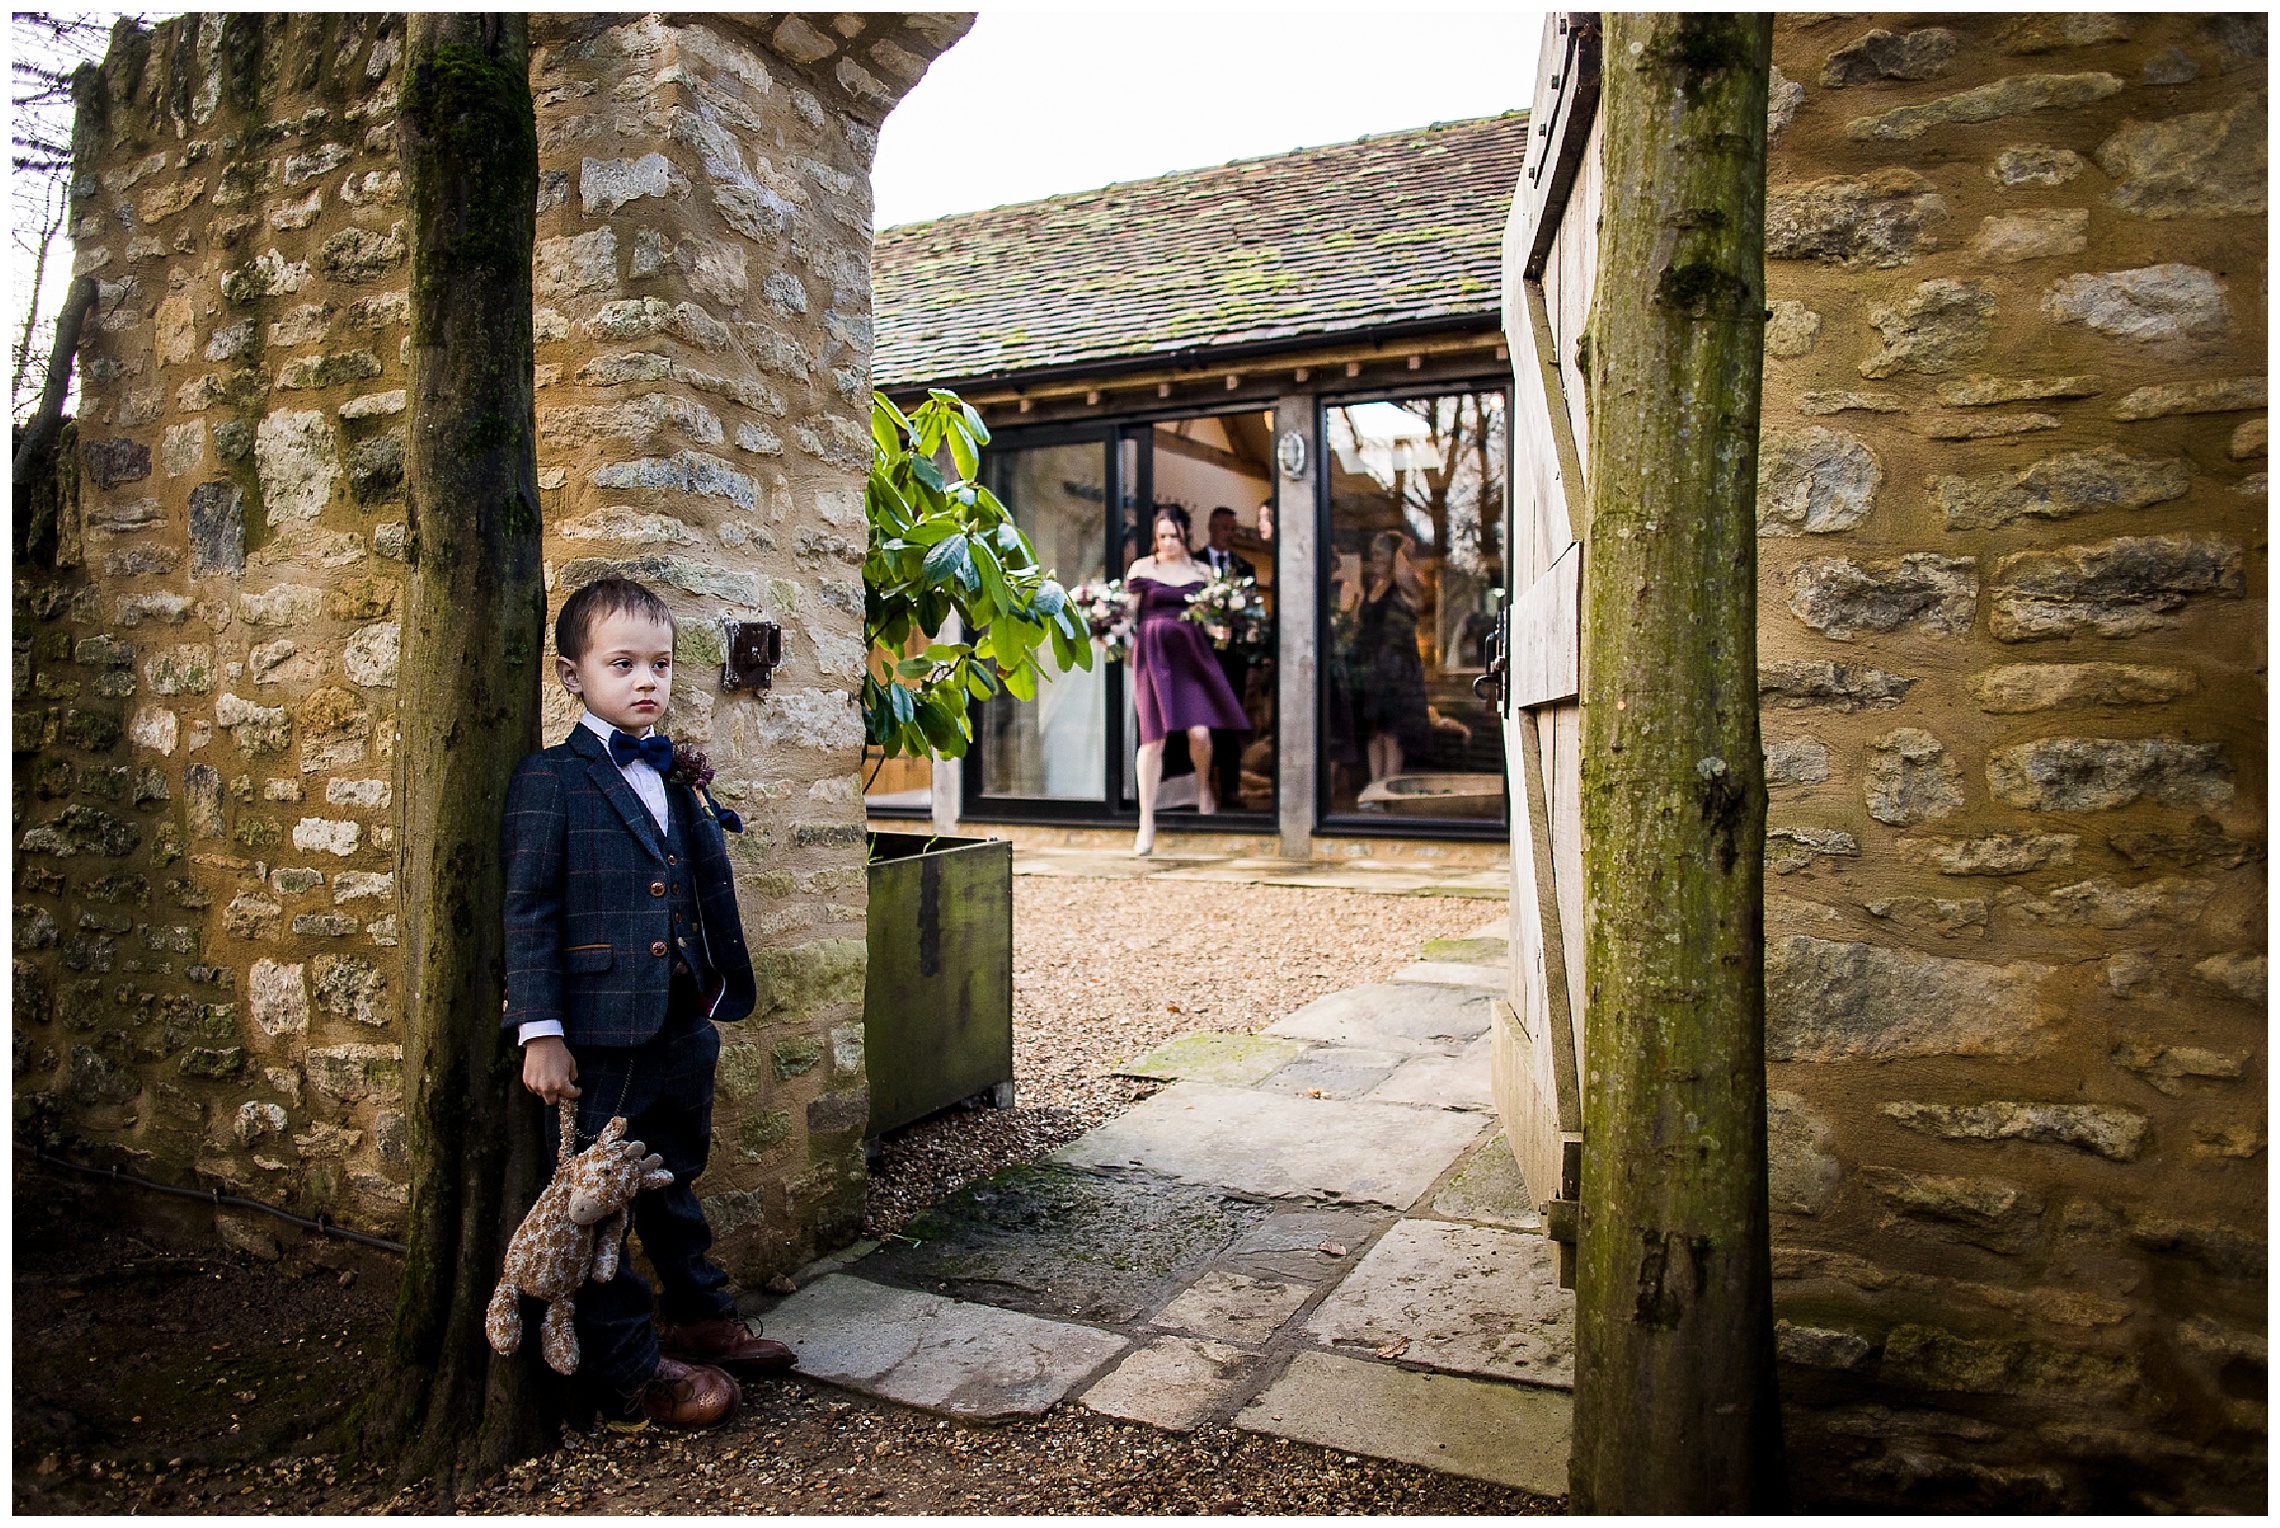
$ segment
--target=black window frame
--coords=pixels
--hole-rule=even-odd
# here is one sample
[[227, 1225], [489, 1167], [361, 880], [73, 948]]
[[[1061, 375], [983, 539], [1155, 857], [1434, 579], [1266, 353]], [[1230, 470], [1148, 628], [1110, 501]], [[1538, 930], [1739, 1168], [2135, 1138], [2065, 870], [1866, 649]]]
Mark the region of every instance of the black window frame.
[[[960, 820], [1011, 825], [1088, 825], [1114, 829], [1137, 826], [1137, 805], [1124, 804], [1126, 677], [1124, 663], [1107, 664], [1104, 793], [1100, 798], [1039, 798], [989, 795], [979, 739], [988, 708], [1010, 703], [1002, 694], [976, 705], [976, 738], [961, 772]], [[1104, 415], [1096, 419], [998, 428], [984, 451], [1013, 451], [1098, 441], [1109, 449], [1101, 530], [1107, 576], [1121, 579], [1121, 514], [1124, 502], [1124, 443], [1129, 440], [1149, 441], [1156, 426], [1186, 420], [1258, 413], [1272, 408], [1252, 400], [1201, 409], [1193, 403]], [[1185, 814], [1162, 821], [1173, 831], [1255, 836], [1274, 833], [1284, 784], [1276, 768], [1273, 800], [1264, 810], [1224, 810], [1209, 817]], [[1136, 452], [1134, 502], [1152, 503], [1153, 444]], [[1280, 473], [1269, 474], [1279, 524], [1287, 501]]]
[[[1327, 414], [1331, 409], [1364, 403], [1499, 392], [1505, 400], [1505, 498], [1501, 515], [1503, 531], [1503, 597], [1507, 606], [1512, 596], [1513, 415], [1517, 400], [1513, 376], [1507, 371], [1473, 380], [1446, 378], [1406, 385], [1315, 391], [1312, 400], [1312, 463], [1315, 503], [1315, 653], [1330, 653], [1330, 609], [1326, 595], [1332, 563], [1330, 450], [1327, 438]], [[1318, 663], [1315, 689], [1314, 796], [1311, 831], [1319, 837], [1410, 839], [1462, 842], [1509, 842], [1512, 822], [1511, 759], [1504, 760], [1504, 815], [1500, 820], [1414, 817], [1332, 812], [1331, 775], [1325, 756], [1329, 733], [1330, 688]]]
[[[1111, 751], [1101, 797], [1051, 797], [988, 796], [982, 741], [993, 708], [1014, 702], [1002, 692], [971, 707], [976, 732], [960, 773], [960, 820], [1015, 825], [1087, 825], [1110, 821], [1117, 785], [1113, 761], [1122, 744], [1123, 677], [1120, 664], [1106, 664], [1104, 746]], [[1114, 419], [1054, 423], [1027, 429], [995, 430], [990, 445], [984, 448], [984, 480], [986, 484], [990, 453], [1097, 443], [1105, 453], [1103, 506], [1098, 529], [1104, 549], [1103, 568], [1113, 566], [1112, 524], [1122, 499], [1122, 430]]]

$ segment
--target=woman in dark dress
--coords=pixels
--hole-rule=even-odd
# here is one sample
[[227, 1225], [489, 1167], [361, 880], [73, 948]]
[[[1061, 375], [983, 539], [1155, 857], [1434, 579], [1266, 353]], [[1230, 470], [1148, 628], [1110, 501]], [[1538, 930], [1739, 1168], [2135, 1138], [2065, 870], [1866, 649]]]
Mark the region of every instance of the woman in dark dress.
[[1416, 637], [1423, 592], [1415, 570], [1407, 560], [1407, 538], [1390, 530], [1373, 537], [1358, 613], [1356, 650], [1364, 676], [1358, 697], [1372, 783], [1401, 774], [1408, 754], [1425, 751], [1431, 736], [1425, 677]]
[[1161, 783], [1165, 739], [1172, 731], [1185, 731], [1197, 779], [1199, 812], [1210, 815], [1218, 809], [1211, 792], [1212, 728], [1249, 732], [1249, 719], [1228, 684], [1203, 628], [1182, 618], [1189, 601], [1208, 579], [1208, 569], [1190, 555], [1187, 512], [1177, 506], [1157, 506], [1153, 554], [1137, 560], [1126, 573], [1125, 588], [1135, 607], [1136, 625], [1130, 663], [1140, 741], [1137, 749], [1140, 819], [1134, 854], [1151, 854], [1155, 835], [1155, 804]]

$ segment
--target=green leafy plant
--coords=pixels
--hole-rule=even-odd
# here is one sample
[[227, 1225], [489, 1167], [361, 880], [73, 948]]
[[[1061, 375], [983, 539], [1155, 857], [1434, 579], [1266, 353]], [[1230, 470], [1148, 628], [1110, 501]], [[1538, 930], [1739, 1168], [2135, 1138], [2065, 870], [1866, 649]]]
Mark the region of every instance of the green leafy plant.
[[[981, 449], [991, 439], [978, 412], [951, 392], [936, 390], [908, 415], [882, 394], [874, 393], [871, 420], [876, 452], [867, 485], [866, 629], [869, 657], [862, 695], [866, 742], [887, 758], [903, 755], [963, 758], [973, 738], [969, 705], [1004, 691], [1021, 700], [1034, 699], [1047, 660], [1059, 671], [1093, 666], [1089, 629], [1002, 503], [978, 481]], [[954, 614], [958, 619], [957, 640], [940, 640]], [[926, 645], [911, 653], [914, 636]]]

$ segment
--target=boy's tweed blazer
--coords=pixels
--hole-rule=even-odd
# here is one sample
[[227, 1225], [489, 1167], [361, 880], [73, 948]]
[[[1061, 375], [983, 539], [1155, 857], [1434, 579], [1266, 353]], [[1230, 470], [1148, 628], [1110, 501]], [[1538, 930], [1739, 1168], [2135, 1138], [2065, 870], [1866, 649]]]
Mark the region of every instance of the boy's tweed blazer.
[[668, 782], [668, 797], [683, 824], [692, 864], [668, 867], [663, 834], [596, 734], [580, 724], [564, 742], [524, 757], [510, 781], [503, 824], [508, 1029], [542, 1018], [559, 1020], [568, 1045], [632, 1046], [659, 1033], [667, 1012], [672, 935], [668, 877], [693, 873], [707, 956], [725, 990], [711, 1012], [717, 1022], [740, 1020], [754, 1008], [755, 986], [722, 832], [684, 784]]

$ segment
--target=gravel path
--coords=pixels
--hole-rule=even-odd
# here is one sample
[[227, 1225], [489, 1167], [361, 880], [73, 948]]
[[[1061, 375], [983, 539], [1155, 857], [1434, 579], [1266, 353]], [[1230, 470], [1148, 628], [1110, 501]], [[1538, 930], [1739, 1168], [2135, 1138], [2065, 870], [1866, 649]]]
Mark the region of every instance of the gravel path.
[[726, 1425], [702, 1435], [565, 1433], [562, 1448], [514, 1468], [485, 1488], [446, 1507], [430, 1484], [396, 1491], [377, 1469], [324, 1454], [235, 1466], [48, 1460], [31, 1489], [19, 1480], [15, 1504], [19, 1512], [129, 1514], [514, 1514], [801, 1515], [1386, 1514], [1419, 1515], [1549, 1514], [1565, 1510], [1563, 1500], [1219, 1426], [1176, 1435], [1063, 1407], [1038, 1419], [968, 1426], [795, 1379], [744, 1386], [744, 1406]]
[[1157, 1085], [1112, 1076], [1111, 1069], [1187, 1032], [1255, 1032], [1315, 999], [1350, 986], [1384, 980], [1415, 959], [1426, 940], [1462, 937], [1504, 913], [1504, 902], [1159, 879], [1116, 881], [1022, 875], [1014, 880], [1014, 1037], [1017, 1108], [951, 1113], [889, 1135], [873, 1171], [864, 1232], [873, 1238], [891, 1232], [946, 1193], [1008, 1165], [1033, 1162], [1153, 1093]]
[[1034, 1420], [970, 1427], [801, 1381], [745, 1387], [746, 1406], [724, 1430], [700, 1439], [600, 1434], [499, 1482], [492, 1495], [459, 1504], [467, 1512], [910, 1514], [1512, 1514], [1562, 1511], [1564, 1502], [1467, 1479], [1218, 1427], [1181, 1435], [1109, 1420], [1069, 1405]]

